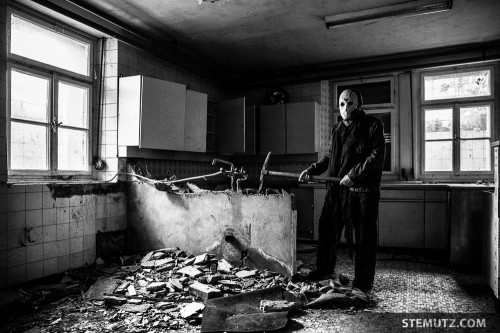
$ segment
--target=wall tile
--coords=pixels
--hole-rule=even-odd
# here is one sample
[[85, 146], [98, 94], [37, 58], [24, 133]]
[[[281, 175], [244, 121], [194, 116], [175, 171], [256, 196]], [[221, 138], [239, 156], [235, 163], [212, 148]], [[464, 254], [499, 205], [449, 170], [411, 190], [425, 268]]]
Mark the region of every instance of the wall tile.
[[96, 223], [95, 219], [93, 219], [84, 222], [84, 236], [93, 235], [95, 236], [96, 232]]
[[59, 257], [64, 256], [66, 256], [70, 254], [70, 240], [68, 239], [63, 239], [65, 240], [61, 240], [57, 241], [58, 245], [58, 255]]
[[7, 248], [7, 232], [0, 232], [0, 251], [6, 250]]
[[70, 246], [70, 254], [79, 253], [77, 252], [82, 252], [84, 248], [83, 246], [84, 242], [84, 238], [82, 237], [78, 237], [76, 238], [72, 238], [69, 240]]
[[26, 228], [37, 227], [39, 227], [43, 225], [43, 211], [42, 209], [38, 209], [36, 210], [30, 210], [26, 211]]
[[[38, 244], [43, 242], [43, 227], [34, 227], [33, 229], [28, 232], [26, 232], [26, 242], [25, 240], [26, 245], [31, 245]], [[28, 238], [29, 235], [29, 240]]]
[[0, 251], [0, 271], [6, 271], [7, 267], [7, 251]]
[[43, 208], [43, 193], [41, 192], [34, 192], [32, 193], [26, 193], [26, 210], [41, 209]]
[[70, 207], [70, 222], [82, 221], [87, 220], [87, 215], [88, 207], [86, 206], [78, 206], [74, 207]]
[[96, 249], [96, 235], [87, 235], [89, 236], [84, 236], [83, 241], [83, 249], [87, 251], [88, 250]]
[[25, 192], [28, 193], [39, 192], [43, 192], [43, 185], [26, 185], [25, 188]]
[[26, 266], [27, 270], [27, 279], [28, 281], [40, 278], [44, 276], [44, 262], [42, 261], [38, 261], [29, 264]]
[[20, 284], [26, 282], [26, 276], [27, 278], [26, 271], [26, 265], [20, 265], [22, 266], [13, 267], [9, 268], [7, 272], [8, 276], [7, 278], [7, 282], [8, 286], [12, 286]]
[[43, 272], [44, 276], [48, 276], [53, 274], [58, 273], [58, 258], [49, 258], [51, 259], [46, 259], [43, 261], [44, 265]]
[[42, 193], [42, 208], [54, 208], [56, 204], [56, 202], [54, 198], [52, 196], [51, 192], [45, 191], [43, 192]]
[[84, 223], [82, 222], [71, 222], [69, 226], [69, 235], [70, 239], [73, 238], [78, 237], [82, 237], [84, 234]]
[[9, 250], [7, 253], [7, 267], [13, 267], [26, 264], [26, 248], [24, 247], [20, 247], [22, 248], [17, 248]]
[[55, 225], [50, 225], [48, 226], [44, 226], [43, 229], [43, 241], [44, 243], [48, 242], [52, 242], [56, 240], [57, 238], [57, 226]]
[[56, 208], [69, 207], [69, 198], [56, 198], [55, 202], [55, 206]]
[[57, 219], [56, 210], [55, 208], [46, 208], [48, 209], [43, 209], [43, 225], [52, 225], [57, 223]]
[[84, 251], [84, 263], [90, 265], [94, 263], [96, 258], [96, 251], [97, 250], [94, 249], [90, 250]]
[[7, 199], [7, 211], [11, 212], [18, 211], [24, 211], [26, 207], [26, 194], [24, 193], [11, 193], [13, 194], [8, 194]]
[[81, 267], [85, 264], [84, 263], [83, 250], [82, 252], [70, 254], [70, 268], [72, 268], [72, 269]]
[[87, 220], [95, 220], [96, 216], [96, 210], [94, 205], [90, 206], [87, 206]]
[[58, 245], [56, 241], [52, 242], [48, 242], [43, 244], [44, 246], [44, 259], [56, 258], [58, 255]]
[[80, 195], [75, 195], [69, 198], [69, 204], [71, 207], [80, 206], [82, 205], [82, 196]]
[[7, 232], [7, 249], [17, 248], [23, 246], [23, 242], [25, 241], [25, 230], [23, 229], [19, 229], [15, 230], [12, 230]]
[[7, 213], [0, 213], [0, 232], [4, 232], [8, 230], [7, 227]]
[[70, 219], [69, 212], [70, 211], [69, 207], [64, 207], [66, 208], [57, 208], [56, 211], [56, 216], [57, 224], [60, 224], [69, 223]]
[[27, 263], [31, 263], [37, 261], [43, 260], [43, 244], [36, 244], [38, 245], [27, 246], [26, 249], [26, 258]]
[[7, 214], [7, 230], [10, 230], [23, 229], [27, 226], [25, 221], [26, 215], [25, 211], [20, 211], [18, 212], [11, 212]]
[[69, 254], [67, 255], [58, 257], [57, 260], [57, 270], [59, 273], [67, 271], [70, 267], [70, 258]]
[[95, 207], [96, 211], [95, 218], [97, 219], [101, 219], [106, 217], [106, 205], [104, 204], [97, 204]]
[[69, 223], [65, 223], [67, 224], [58, 224], [57, 227], [57, 240], [60, 240], [69, 239]]

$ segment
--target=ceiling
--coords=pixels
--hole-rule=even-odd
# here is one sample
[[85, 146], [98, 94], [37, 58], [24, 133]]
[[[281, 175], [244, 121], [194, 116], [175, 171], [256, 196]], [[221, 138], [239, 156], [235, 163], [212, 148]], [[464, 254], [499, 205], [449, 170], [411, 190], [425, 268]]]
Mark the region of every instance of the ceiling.
[[150, 37], [159, 45], [175, 45], [233, 75], [250, 75], [254, 73], [276, 73], [303, 68], [404, 54], [437, 49], [495, 42], [500, 42], [500, 0], [454, 0], [450, 11], [420, 16], [389, 18], [347, 26], [327, 29], [324, 20], [326, 16], [397, 4], [410, 0], [207, 0], [195, 0], [79, 0], [68, 1], [123, 24]]

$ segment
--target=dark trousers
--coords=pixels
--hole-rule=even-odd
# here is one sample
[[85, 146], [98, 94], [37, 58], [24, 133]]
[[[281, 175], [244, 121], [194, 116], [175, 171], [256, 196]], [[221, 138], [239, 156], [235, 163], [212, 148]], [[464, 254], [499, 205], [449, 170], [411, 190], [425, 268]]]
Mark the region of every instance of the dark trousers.
[[[351, 218], [354, 229], [355, 239], [355, 278], [353, 282], [353, 286], [363, 289], [370, 289], [373, 284], [375, 274], [377, 239], [377, 227], [378, 211], [380, 195], [380, 191], [373, 191], [369, 192], [352, 192], [350, 195], [349, 211], [347, 215]], [[319, 232], [318, 239], [317, 260], [316, 265], [318, 270], [325, 273], [331, 273], [335, 270], [337, 255], [337, 245], [346, 222], [342, 220], [342, 216], [346, 216], [340, 210], [345, 208], [340, 207], [335, 209], [331, 203], [331, 200], [326, 200], [319, 221]]]

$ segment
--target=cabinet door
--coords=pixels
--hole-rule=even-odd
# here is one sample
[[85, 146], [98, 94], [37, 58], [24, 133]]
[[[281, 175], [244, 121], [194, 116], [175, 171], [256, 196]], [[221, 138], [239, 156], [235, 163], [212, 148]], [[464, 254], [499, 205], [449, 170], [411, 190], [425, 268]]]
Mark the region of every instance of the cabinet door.
[[140, 125], [142, 88], [141, 90], [142, 82], [142, 76], [133, 76], [131, 77], [124, 77], [119, 79], [119, 100], [118, 135], [118, 144], [124, 146], [140, 146]]
[[285, 104], [280, 104], [278, 105], [271, 105], [261, 106], [259, 114], [260, 116], [260, 155], [266, 155], [270, 152], [275, 155], [286, 154], [286, 128], [285, 123], [286, 119], [285, 110]]
[[185, 127], [184, 132], [184, 146], [186, 151], [201, 152], [206, 152], [207, 112], [207, 95], [202, 93], [187, 90], [186, 93]]
[[143, 77], [142, 90], [142, 103], [140, 129], [140, 148], [160, 149], [169, 150], [184, 150], [185, 103], [186, 97], [186, 86], [181, 84], [161, 80], [147, 77]]
[[379, 246], [420, 248], [424, 248], [424, 191], [416, 190], [409, 191], [401, 190], [383, 190], [381, 193], [381, 200], [379, 206], [378, 237]]
[[245, 98], [238, 98], [217, 103], [216, 118], [216, 151], [221, 154], [244, 153], [245, 151]]
[[285, 104], [286, 110], [286, 154], [301, 154], [314, 153], [319, 151], [319, 105], [315, 102], [302, 102], [300, 103], [293, 103]]
[[448, 249], [448, 244], [449, 227], [448, 218], [448, 191], [439, 191], [425, 190], [425, 197], [426, 201], [425, 206], [425, 248], [434, 249]]
[[308, 239], [314, 239], [314, 189], [309, 189], [295, 188], [290, 191], [295, 195], [295, 199], [297, 211], [297, 238]]

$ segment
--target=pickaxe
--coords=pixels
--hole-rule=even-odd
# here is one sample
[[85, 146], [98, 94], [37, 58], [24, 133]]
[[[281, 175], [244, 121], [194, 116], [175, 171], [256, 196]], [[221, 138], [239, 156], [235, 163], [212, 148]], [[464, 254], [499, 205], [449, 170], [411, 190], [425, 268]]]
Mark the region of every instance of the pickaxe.
[[[301, 174], [274, 171], [267, 170], [268, 163], [270, 158], [271, 153], [270, 151], [267, 155], [262, 168], [260, 176], [259, 187], [258, 192], [262, 194], [264, 182], [264, 177], [269, 175], [276, 176], [285, 177], [289, 177], [298, 179]], [[320, 182], [340, 182], [341, 178], [336, 177], [320, 176], [309, 176], [309, 180], [315, 182], [313, 181]]]

